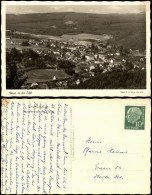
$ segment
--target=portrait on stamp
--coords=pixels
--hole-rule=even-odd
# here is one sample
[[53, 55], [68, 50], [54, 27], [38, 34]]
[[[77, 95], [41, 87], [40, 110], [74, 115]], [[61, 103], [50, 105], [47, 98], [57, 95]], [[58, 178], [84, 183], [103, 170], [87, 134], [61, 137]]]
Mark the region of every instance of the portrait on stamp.
[[145, 107], [143, 106], [126, 106], [125, 109], [125, 129], [141, 130], [144, 130], [145, 126]]

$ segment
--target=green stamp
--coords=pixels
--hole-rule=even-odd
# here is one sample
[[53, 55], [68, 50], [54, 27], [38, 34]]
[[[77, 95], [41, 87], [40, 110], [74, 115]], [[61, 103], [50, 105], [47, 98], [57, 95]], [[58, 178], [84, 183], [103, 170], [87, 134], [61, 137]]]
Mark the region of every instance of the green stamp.
[[140, 130], [144, 130], [145, 128], [145, 106], [125, 106], [125, 129]]

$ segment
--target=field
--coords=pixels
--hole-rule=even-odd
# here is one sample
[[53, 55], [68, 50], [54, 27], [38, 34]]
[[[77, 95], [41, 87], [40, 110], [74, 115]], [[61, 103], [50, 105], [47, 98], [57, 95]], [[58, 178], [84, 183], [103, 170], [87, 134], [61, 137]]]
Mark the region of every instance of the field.
[[[20, 35], [29, 35], [27, 36], [39, 39], [50, 39], [62, 41], [70, 41], [75, 42], [80, 41], [91, 40], [89, 41], [93, 40], [97, 40], [97, 39], [102, 41], [107, 40], [113, 37], [110, 35], [97, 35], [84, 33], [78, 34], [67, 34], [60, 36], [54, 36], [44, 35], [36, 34], [28, 33], [20, 32], [16, 31], [15, 34]], [[19, 42], [17, 43], [22, 42], [18, 39], [14, 39], [14, 41]], [[8, 42], [12, 42], [8, 39], [7, 38], [8, 45], [10, 43]], [[22, 40], [23, 42], [23, 39]]]
[[89, 34], [102, 35], [104, 34], [113, 36], [113, 43], [116, 44], [122, 45], [127, 48], [145, 50], [146, 48], [146, 17], [145, 13], [133, 14], [92, 14], [68, 12], [58, 13], [28, 14], [18, 15], [8, 14], [6, 17], [6, 29], [11, 30], [28, 33], [40, 35], [57, 36], [76, 34], [82, 34], [84, 33]]
[[83, 33], [79, 34], [67, 35], [62, 35], [61, 38], [63, 40], [71, 40], [75, 41], [86, 40], [90, 40], [88, 39], [93, 40], [100, 39], [102, 42], [102, 40], [106, 40], [112, 38], [112, 36], [108, 35], [98, 35]]
[[34, 69], [36, 70], [32, 70], [27, 72], [26, 73], [28, 77], [27, 83], [46, 82], [52, 80], [55, 75], [56, 77], [56, 78], [60, 79], [65, 78], [70, 76], [68, 75], [62, 70], [46, 69]]

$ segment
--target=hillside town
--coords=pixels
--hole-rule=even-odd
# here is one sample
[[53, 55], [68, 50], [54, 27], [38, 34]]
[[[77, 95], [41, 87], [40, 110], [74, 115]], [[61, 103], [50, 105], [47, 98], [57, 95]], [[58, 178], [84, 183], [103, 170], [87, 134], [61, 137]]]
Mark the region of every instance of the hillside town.
[[[108, 72], [115, 71], [125, 71], [146, 70], [146, 51], [142, 52], [138, 50], [125, 49], [121, 46], [112, 44], [108, 41], [102, 41], [99, 39], [94, 40], [76, 41], [71, 40], [67, 41], [62, 41], [50, 39], [36, 39], [32, 38], [21, 42], [16, 42], [16, 40], [9, 37], [6, 38], [9, 39], [11, 47], [7, 48], [7, 52], [10, 53], [13, 47], [17, 48], [21, 54], [26, 50], [32, 50], [39, 55], [41, 59], [44, 59], [43, 69], [50, 69], [54, 70], [54, 76], [52, 74], [49, 79], [44, 81], [39, 79], [35, 79], [34, 82], [30, 79], [27, 78], [26, 82], [22, 85], [22, 89], [37, 89], [41, 88], [50, 89], [67, 89], [72, 86], [77, 85], [86, 81], [93, 77], [95, 77], [100, 74], [104, 74]], [[18, 63], [18, 68], [25, 70], [25, 75], [29, 71], [32, 66], [25, 68], [25, 61], [29, 61], [32, 59], [22, 59], [22, 63]], [[55, 72], [60, 70], [64, 71], [68, 74], [63, 77], [58, 77]], [[49, 55], [54, 59], [53, 63], [49, 61]], [[67, 67], [65, 62], [69, 62]]]

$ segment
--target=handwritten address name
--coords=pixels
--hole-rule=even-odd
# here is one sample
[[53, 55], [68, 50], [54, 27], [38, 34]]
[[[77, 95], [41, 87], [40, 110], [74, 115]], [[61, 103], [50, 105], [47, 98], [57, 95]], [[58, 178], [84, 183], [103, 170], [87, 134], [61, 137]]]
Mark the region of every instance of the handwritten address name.
[[[102, 150], [103, 143], [104, 145], [103, 141], [99, 140], [94, 140], [92, 139], [94, 138], [90, 137], [86, 139], [85, 144], [87, 145], [83, 150], [83, 156], [86, 157], [92, 155], [127, 155], [128, 153], [128, 151], [126, 150], [122, 150], [116, 149], [112, 146], [107, 149], [106, 150], [104, 146]], [[96, 163], [95, 166], [94, 170], [95, 174], [93, 177], [96, 181], [97, 179], [102, 180], [109, 180], [113, 179], [116, 180], [120, 180], [124, 179], [123, 175], [120, 173], [118, 172], [122, 171], [122, 169], [121, 165], [116, 165], [113, 167], [109, 166], [100, 165], [100, 163]], [[96, 149], [91, 149], [91, 147], [95, 148]]]

